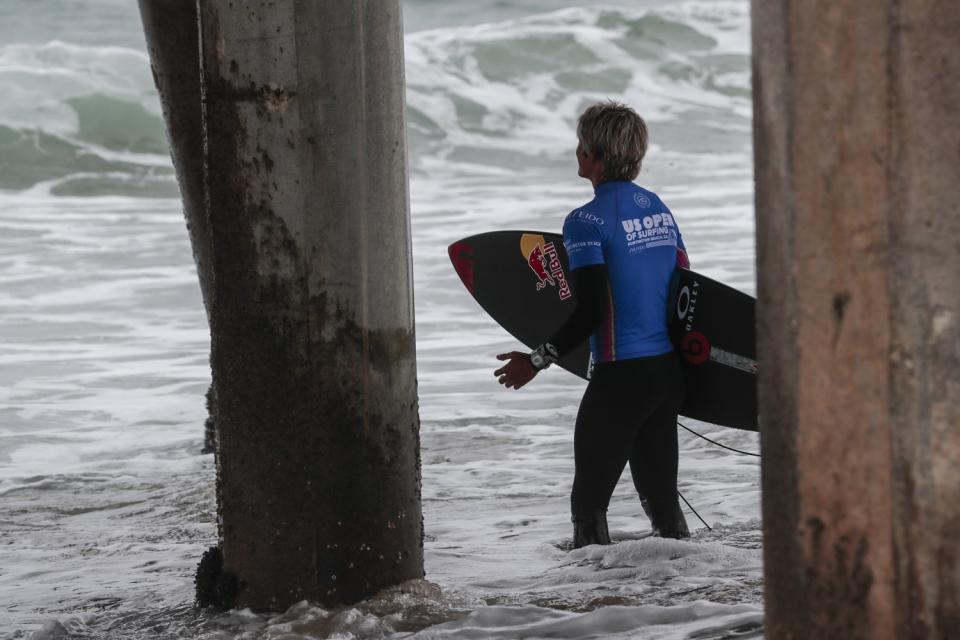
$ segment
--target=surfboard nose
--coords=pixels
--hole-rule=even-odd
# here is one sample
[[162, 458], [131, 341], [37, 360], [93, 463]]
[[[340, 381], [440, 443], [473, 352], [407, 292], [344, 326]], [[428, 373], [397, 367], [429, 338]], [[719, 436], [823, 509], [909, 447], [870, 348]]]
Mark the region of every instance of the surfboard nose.
[[474, 282], [474, 249], [472, 245], [465, 241], [459, 241], [452, 244], [448, 247], [448, 254], [453, 265], [458, 275], [465, 286], [472, 295], [475, 295]]

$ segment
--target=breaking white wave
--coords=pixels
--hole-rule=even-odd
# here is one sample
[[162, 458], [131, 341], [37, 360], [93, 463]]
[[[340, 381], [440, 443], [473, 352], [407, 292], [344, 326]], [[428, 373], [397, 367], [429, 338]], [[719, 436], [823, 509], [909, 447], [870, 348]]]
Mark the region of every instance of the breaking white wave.
[[676, 121], [694, 113], [702, 121], [710, 111], [742, 118], [741, 127], [748, 126], [751, 113], [745, 7], [740, 3], [702, 5], [690, 4], [664, 11], [634, 11], [624, 8], [574, 8], [502, 23], [423, 32], [408, 37], [407, 49], [409, 121], [415, 145], [425, 145], [431, 158], [473, 159], [493, 165], [524, 166], [533, 157], [568, 153], [573, 123], [586, 104], [613, 97], [631, 103], [652, 122]]

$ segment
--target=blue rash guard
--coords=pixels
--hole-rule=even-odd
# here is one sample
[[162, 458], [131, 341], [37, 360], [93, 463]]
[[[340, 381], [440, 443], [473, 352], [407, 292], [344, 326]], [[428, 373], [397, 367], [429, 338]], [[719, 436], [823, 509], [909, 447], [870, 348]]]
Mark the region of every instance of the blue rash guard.
[[594, 200], [568, 214], [563, 227], [563, 238], [571, 270], [601, 264], [606, 266], [610, 285], [600, 327], [589, 339], [594, 362], [603, 363], [665, 354], [673, 350], [667, 331], [667, 302], [669, 283], [676, 264], [678, 249], [685, 249], [681, 234], [670, 211], [656, 194], [627, 181], [610, 181], [596, 187]]

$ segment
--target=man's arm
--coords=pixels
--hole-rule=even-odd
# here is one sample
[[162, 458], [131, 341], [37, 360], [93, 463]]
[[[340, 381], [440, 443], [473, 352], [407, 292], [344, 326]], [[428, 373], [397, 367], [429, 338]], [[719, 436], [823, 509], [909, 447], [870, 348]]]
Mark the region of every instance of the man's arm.
[[595, 264], [577, 268], [571, 272], [572, 289], [576, 296], [576, 305], [572, 314], [547, 342], [556, 348], [558, 358], [565, 356], [594, 333], [602, 321], [604, 307], [608, 293], [608, 272], [605, 264]]
[[497, 355], [498, 360], [509, 362], [494, 372], [500, 383], [509, 388], [519, 389], [533, 379], [539, 371], [551, 362], [567, 354], [594, 333], [603, 318], [603, 305], [607, 296], [608, 276], [606, 264], [595, 264], [577, 268], [571, 272], [572, 287], [576, 295], [576, 305], [572, 314], [565, 322], [541, 348], [547, 359], [546, 364], [538, 368], [532, 363], [531, 354], [516, 351]]

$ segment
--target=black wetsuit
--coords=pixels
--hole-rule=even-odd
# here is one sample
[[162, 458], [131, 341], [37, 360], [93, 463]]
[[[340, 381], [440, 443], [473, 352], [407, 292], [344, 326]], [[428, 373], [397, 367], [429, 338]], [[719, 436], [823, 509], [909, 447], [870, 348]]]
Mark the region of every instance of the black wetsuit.
[[[574, 447], [576, 469], [570, 509], [584, 543], [605, 542], [605, 514], [612, 494], [628, 461], [639, 498], [655, 530], [665, 537], [685, 537], [690, 534], [679, 506], [677, 492], [677, 413], [682, 400], [683, 383], [678, 356], [672, 351], [668, 354], [596, 364], [580, 406], [575, 426]], [[608, 279], [606, 265], [590, 265], [573, 271], [571, 275], [577, 305], [571, 317], [549, 341], [564, 355], [595, 333], [603, 318], [603, 302], [608, 294]]]
[[614, 489], [628, 460], [638, 494], [655, 529], [663, 536], [684, 537], [689, 535], [677, 498], [677, 415], [684, 392], [679, 360], [667, 336], [667, 289], [679, 255], [685, 260], [684, 244], [673, 215], [656, 194], [626, 181], [599, 184], [594, 200], [573, 211], [564, 222], [564, 241], [572, 269], [571, 278], [578, 305], [570, 318], [550, 340], [561, 357], [590, 337], [595, 367], [576, 420], [575, 443], [576, 472], [571, 500], [576, 545], [609, 542], [605, 514]]

